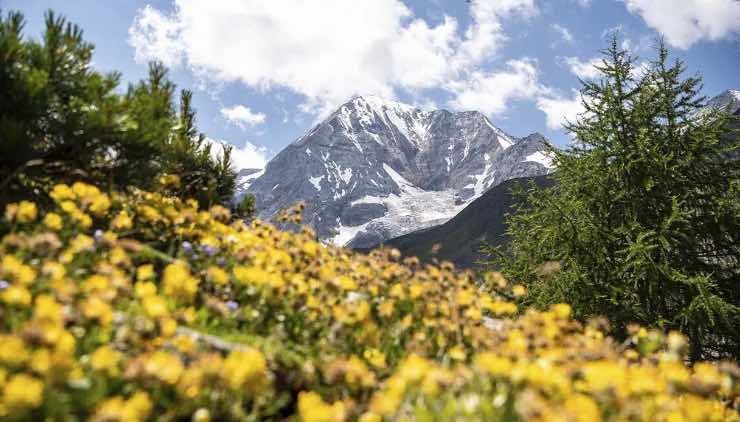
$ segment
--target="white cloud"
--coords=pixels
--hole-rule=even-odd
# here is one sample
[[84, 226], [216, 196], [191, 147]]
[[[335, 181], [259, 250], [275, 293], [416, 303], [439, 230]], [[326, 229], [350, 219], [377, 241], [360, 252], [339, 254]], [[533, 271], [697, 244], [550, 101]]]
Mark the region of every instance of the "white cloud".
[[[253, 168], [263, 169], [266, 165], [269, 159], [267, 148], [257, 146], [247, 141], [244, 146], [240, 148], [233, 145], [231, 154], [232, 168], [236, 171]], [[211, 155], [215, 158], [220, 158], [223, 153], [225, 145], [229, 145], [227, 142], [209, 138], [207, 140], [211, 145]]]
[[129, 33], [129, 42], [135, 48], [137, 61], [160, 59], [171, 65], [184, 63], [201, 77], [219, 82], [239, 82], [265, 91], [276, 87], [287, 88], [306, 97], [302, 110], [322, 115], [355, 94], [373, 94], [394, 98], [401, 90], [412, 91], [443, 86], [469, 74], [497, 53], [506, 38], [501, 22], [506, 18], [528, 17], [538, 13], [533, 0], [479, 0], [470, 3], [471, 25], [462, 33], [455, 18], [446, 16], [436, 26], [414, 16], [401, 0], [292, 0], [274, 1], [252, 0], [221, 0], [217, 1], [175, 0], [174, 9], [169, 12], [147, 6], [139, 11]]
[[497, 49], [506, 38], [502, 26], [501, 19], [518, 16], [530, 17], [536, 15], [538, 11], [533, 0], [477, 0], [471, 2], [471, 15], [473, 23], [465, 33], [465, 39], [461, 45], [461, 50], [466, 58], [473, 62], [477, 62], [495, 53]]
[[734, 0], [624, 0], [627, 7], [631, 13], [640, 15], [648, 25], [664, 35], [667, 42], [676, 47], [686, 49], [701, 40], [718, 40], [740, 33], [740, 1]]
[[221, 115], [230, 123], [244, 129], [248, 126], [254, 126], [265, 122], [266, 115], [262, 113], [255, 113], [248, 107], [242, 105], [238, 105], [230, 108], [225, 107], [220, 110]]
[[568, 43], [571, 43], [574, 39], [574, 38], [571, 32], [565, 27], [558, 24], [553, 24], [552, 23], [551, 28], [559, 34], [562, 40]]
[[166, 16], [148, 5], [138, 11], [134, 23], [129, 29], [129, 42], [134, 48], [136, 62], [144, 62], [154, 58], [169, 66], [178, 65], [183, 59], [183, 45], [177, 37], [182, 25], [175, 19]]
[[521, 60], [511, 60], [507, 62], [507, 70], [496, 72], [473, 72], [467, 80], [450, 83], [447, 89], [453, 93], [454, 97], [450, 102], [451, 106], [459, 109], [478, 110], [489, 115], [497, 115], [506, 111], [508, 102], [516, 99], [533, 98], [545, 90], [537, 81], [537, 70], [534, 61], [527, 59]]
[[595, 57], [587, 61], [582, 61], [577, 57], [565, 57], [563, 60], [573, 74], [582, 79], [593, 79], [599, 76], [601, 72], [595, 67], [601, 64], [602, 61], [601, 57]]
[[591, 1], [592, 0], [574, 0], [582, 7], [587, 7], [590, 5]]
[[573, 90], [571, 98], [560, 96], [543, 96], [537, 99], [537, 108], [546, 114], [546, 123], [548, 128], [554, 130], [561, 129], [566, 120], [572, 122], [576, 120], [578, 116], [585, 111], [581, 101], [581, 96], [578, 90]]

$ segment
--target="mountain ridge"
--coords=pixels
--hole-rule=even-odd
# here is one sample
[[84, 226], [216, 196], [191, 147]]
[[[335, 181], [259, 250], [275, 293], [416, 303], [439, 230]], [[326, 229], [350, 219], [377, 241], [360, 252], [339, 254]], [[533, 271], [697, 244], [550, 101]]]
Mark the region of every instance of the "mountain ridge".
[[[543, 189], [554, 185], [554, 181], [546, 175], [539, 176], [510, 179], [490, 189], [449, 220], [439, 225], [418, 230], [383, 242], [382, 246], [397, 248], [403, 256], [416, 256], [423, 262], [429, 263], [433, 260], [452, 262], [457, 268], [472, 269], [478, 267], [478, 262], [485, 259], [486, 255], [481, 251], [481, 247], [486, 245], [495, 247], [504, 244], [508, 238], [506, 234], [507, 225], [506, 216], [514, 211], [516, 205], [520, 204], [521, 198], [516, 197], [511, 190], [517, 185], [521, 185], [526, 191], [533, 185]], [[368, 248], [358, 248], [358, 252], [368, 252]]]
[[370, 246], [396, 236], [446, 221], [488, 189], [508, 179], [545, 174], [553, 170], [549, 152], [552, 147], [541, 134], [532, 134], [523, 138], [515, 138], [493, 125], [485, 115], [476, 111], [451, 112], [446, 110], [426, 110], [374, 96], [353, 97], [321, 122], [281, 151], [267, 165], [262, 174], [251, 182], [245, 191], [255, 196], [260, 218], [269, 219], [280, 210], [300, 201], [306, 202], [304, 220], [316, 230], [320, 239], [352, 247]]
[[[526, 189], [531, 183], [543, 189], [554, 185], [554, 180], [546, 176], [537, 176], [508, 180], [492, 188], [468, 205], [451, 219], [439, 225], [418, 230], [384, 241], [381, 246], [397, 248], [403, 256], [417, 256], [423, 261], [428, 262], [434, 259], [439, 261], [446, 260], [452, 262], [459, 268], [476, 268], [477, 262], [486, 258], [479, 248], [484, 244], [497, 247], [507, 241], [505, 216], [513, 211], [513, 206], [520, 202], [513, 196], [511, 190], [516, 184], [522, 184]], [[729, 89], [710, 99], [704, 108], [697, 111], [696, 115], [700, 117], [709, 112], [713, 107], [740, 117], [740, 90]], [[737, 134], [733, 134], [733, 130], [740, 130], [740, 125], [737, 121], [730, 124], [727, 142], [737, 142]], [[365, 252], [372, 248], [355, 248], [359, 251]]]

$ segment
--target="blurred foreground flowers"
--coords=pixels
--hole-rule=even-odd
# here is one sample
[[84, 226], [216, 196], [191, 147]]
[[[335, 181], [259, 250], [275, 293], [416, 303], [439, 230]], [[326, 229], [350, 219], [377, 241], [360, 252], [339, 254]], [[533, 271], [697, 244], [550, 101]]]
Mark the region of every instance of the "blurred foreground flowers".
[[627, 420], [704, 421], [738, 420], [740, 369], [733, 363], [700, 363], [689, 369], [684, 363], [685, 339], [677, 333], [665, 334], [636, 327], [630, 343], [618, 344], [604, 334], [604, 322], [583, 325], [571, 319], [569, 305], [558, 304], [546, 312], [521, 309], [512, 300], [527, 294], [521, 286], [510, 284], [497, 273], [478, 281], [472, 273], [456, 271], [451, 265], [421, 266], [416, 258], [401, 261], [396, 250], [377, 251], [367, 256], [318, 244], [309, 228], [293, 235], [262, 222], [234, 221], [222, 206], [199, 212], [197, 203], [140, 191], [107, 194], [90, 185], [76, 183], [71, 186], [57, 185], [49, 195], [54, 205], [47, 211], [32, 202], [12, 203], [3, 214], [9, 231], [0, 244], [0, 418], [6, 420], [68, 419], [87, 418], [96, 421], [301, 419], [306, 421], [455, 420], [516, 420], [571, 421]]

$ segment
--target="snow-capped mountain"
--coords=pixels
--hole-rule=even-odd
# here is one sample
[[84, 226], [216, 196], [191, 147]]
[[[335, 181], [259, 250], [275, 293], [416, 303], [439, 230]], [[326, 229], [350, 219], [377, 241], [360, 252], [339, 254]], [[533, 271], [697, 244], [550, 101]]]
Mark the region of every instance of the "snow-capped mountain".
[[250, 187], [252, 183], [264, 173], [264, 169], [258, 168], [246, 168], [238, 171], [236, 177], [237, 175], [236, 184], [236, 199], [242, 199], [244, 192]]
[[695, 115], [701, 118], [714, 109], [718, 109], [729, 114], [738, 114], [740, 111], [740, 90], [729, 89], [707, 101], [706, 106], [696, 111]]
[[307, 133], [280, 152], [267, 164], [264, 173], [250, 183], [247, 191], [255, 196], [260, 217], [267, 220], [282, 209], [301, 201], [306, 203], [304, 221], [313, 226], [322, 240], [353, 247], [369, 247], [385, 240], [448, 220], [488, 189], [508, 179], [546, 174], [553, 168], [551, 157], [547, 154], [545, 139], [537, 133], [522, 139], [513, 138], [494, 126], [483, 114], [475, 111], [452, 113], [445, 110], [423, 111], [408, 105], [371, 96], [353, 98]]
[[730, 114], [734, 114], [740, 110], [740, 90], [734, 90], [730, 89], [715, 97], [714, 97], [707, 102], [707, 107], [717, 107]]

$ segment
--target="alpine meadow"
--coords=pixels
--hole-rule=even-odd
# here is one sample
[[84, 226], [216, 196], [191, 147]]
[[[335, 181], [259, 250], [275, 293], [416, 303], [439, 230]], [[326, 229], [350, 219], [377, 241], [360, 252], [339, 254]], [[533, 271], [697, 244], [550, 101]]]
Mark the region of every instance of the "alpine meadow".
[[739, 87], [740, 3], [734, 0], [543, 1], [295, 0], [212, 2], [181, 0], [129, 4], [76, 0], [65, 3], [8, 0], [0, 16], [0, 421], [301, 421], [305, 422], [458, 421], [740, 421], [740, 92]]

